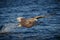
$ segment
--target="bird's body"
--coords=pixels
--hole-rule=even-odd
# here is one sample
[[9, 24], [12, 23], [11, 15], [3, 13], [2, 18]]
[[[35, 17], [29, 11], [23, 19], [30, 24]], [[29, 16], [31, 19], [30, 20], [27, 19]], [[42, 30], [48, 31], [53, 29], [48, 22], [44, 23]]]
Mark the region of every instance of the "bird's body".
[[37, 19], [45, 17], [43, 16], [37, 16], [33, 18], [30, 18], [26, 19], [22, 17], [18, 17], [17, 20], [19, 21], [19, 25], [22, 26], [30, 28], [31, 27], [36, 24]]

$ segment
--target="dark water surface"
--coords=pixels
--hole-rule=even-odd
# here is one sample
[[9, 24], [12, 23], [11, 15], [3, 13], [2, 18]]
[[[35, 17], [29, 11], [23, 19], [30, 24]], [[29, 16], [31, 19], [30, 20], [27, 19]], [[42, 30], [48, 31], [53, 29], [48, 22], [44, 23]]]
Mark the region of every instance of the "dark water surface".
[[[58, 0], [0, 0], [0, 32], [7, 32], [8, 33], [2, 33], [4, 34], [1, 33], [0, 36], [0, 40], [60, 40], [60, 1]], [[20, 27], [17, 26], [18, 22], [17, 22], [16, 18], [21, 16], [26, 18], [30, 18], [35, 16], [39, 16], [37, 15], [43, 15], [41, 16], [46, 15], [44, 16], [48, 15], [52, 15], [54, 16], [50, 16], [45, 18], [38, 19], [37, 23], [38, 24], [30, 28]], [[39, 23], [42, 22], [44, 23]]]

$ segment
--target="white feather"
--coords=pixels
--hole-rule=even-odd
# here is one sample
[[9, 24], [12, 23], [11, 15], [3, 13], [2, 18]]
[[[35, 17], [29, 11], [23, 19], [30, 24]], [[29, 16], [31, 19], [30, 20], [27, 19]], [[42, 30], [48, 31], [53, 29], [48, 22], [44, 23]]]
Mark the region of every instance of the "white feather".
[[17, 18], [18, 22], [21, 22], [21, 19], [24, 17], [19, 17]]

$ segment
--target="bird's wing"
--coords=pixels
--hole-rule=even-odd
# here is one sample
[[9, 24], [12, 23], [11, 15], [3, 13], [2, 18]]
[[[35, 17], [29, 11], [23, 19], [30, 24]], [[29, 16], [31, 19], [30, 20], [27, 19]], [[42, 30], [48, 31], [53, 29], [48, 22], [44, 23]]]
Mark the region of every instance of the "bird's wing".
[[38, 16], [34, 17], [35, 19], [44, 18], [46, 17], [44, 16]]

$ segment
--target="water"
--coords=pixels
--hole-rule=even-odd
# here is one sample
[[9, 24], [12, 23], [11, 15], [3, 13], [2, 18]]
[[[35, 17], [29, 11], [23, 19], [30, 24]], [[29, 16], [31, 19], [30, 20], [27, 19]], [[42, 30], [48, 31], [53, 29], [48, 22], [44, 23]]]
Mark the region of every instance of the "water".
[[[0, 5], [1, 3], [0, 10], [0, 32], [8, 32], [4, 34], [0, 34], [0, 40], [60, 40], [60, 8], [59, 10], [60, 6], [60, 2], [57, 0], [42, 0], [44, 1], [40, 0], [11, 0], [7, 1], [9, 0], [3, 1], [5, 0], [1, 1]], [[16, 18], [21, 16], [26, 18], [30, 18], [35, 16], [39, 16], [37, 15], [43, 15], [41, 16], [46, 15], [44, 16], [48, 15], [52, 15], [54, 16], [50, 16], [45, 18], [38, 19], [37, 23], [38, 24], [30, 28], [20, 27], [18, 27], [17, 23], [18, 25], [18, 23], [16, 19]], [[44, 23], [41, 23], [42, 22]]]

